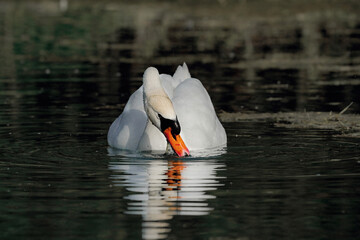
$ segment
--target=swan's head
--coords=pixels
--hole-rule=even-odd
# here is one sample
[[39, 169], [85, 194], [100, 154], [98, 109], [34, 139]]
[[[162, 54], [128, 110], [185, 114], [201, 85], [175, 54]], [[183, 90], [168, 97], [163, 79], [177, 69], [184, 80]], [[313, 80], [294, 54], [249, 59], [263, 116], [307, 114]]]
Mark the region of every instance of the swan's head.
[[178, 156], [182, 157], [183, 156], [189, 155], [189, 151], [182, 139], [180, 135], [181, 129], [180, 124], [178, 120], [172, 103], [168, 96], [165, 92], [161, 84], [160, 77], [159, 73], [157, 69], [153, 67], [148, 67], [144, 73], [143, 78], [143, 91], [144, 107], [148, 117], [152, 124], [158, 128], [164, 135], [171, 146]]

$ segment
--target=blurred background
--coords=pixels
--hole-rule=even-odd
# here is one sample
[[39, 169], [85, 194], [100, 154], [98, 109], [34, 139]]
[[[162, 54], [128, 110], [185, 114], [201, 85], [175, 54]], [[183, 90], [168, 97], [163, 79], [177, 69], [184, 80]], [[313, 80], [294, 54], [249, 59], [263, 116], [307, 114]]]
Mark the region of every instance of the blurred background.
[[111, 107], [121, 110], [131, 93], [141, 85], [143, 71], [150, 65], [157, 66], [162, 73], [172, 74], [178, 65], [186, 61], [193, 77], [200, 79], [208, 90], [217, 110], [233, 112], [326, 111], [338, 112], [354, 101], [349, 112], [360, 112], [360, 5], [357, 0], [342, 1], [330, 0], [300, 1], [256, 0], [180, 1], [112, 1], [32, 0], [26, 1], [0, 1], [0, 107], [16, 113], [34, 105], [43, 107], [50, 111], [71, 105], [76, 114]]

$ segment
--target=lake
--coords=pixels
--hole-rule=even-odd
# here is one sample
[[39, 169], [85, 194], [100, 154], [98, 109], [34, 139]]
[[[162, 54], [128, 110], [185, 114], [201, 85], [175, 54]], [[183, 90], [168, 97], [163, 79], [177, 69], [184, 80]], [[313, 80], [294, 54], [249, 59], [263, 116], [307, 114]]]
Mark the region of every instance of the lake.
[[360, 4], [356, 1], [287, 1], [196, 1], [137, 1], [130, 3], [119, 1], [0, 1], [0, 239], [317, 239], [358, 239], [360, 235], [360, 141], [358, 137], [341, 136], [341, 132], [329, 129], [281, 127], [268, 119], [250, 119], [223, 123], [228, 136], [228, 146], [210, 155], [182, 158], [152, 153], [115, 152], [107, 146], [107, 131], [113, 120], [120, 114], [130, 95], [141, 85], [143, 71], [149, 66], [155, 66], [163, 73], [172, 74], [178, 65], [186, 61], [193, 77], [200, 79], [208, 91], [218, 112], [262, 114], [267, 113], [316, 111], [338, 113], [351, 103], [347, 113], [359, 114], [360, 110]]

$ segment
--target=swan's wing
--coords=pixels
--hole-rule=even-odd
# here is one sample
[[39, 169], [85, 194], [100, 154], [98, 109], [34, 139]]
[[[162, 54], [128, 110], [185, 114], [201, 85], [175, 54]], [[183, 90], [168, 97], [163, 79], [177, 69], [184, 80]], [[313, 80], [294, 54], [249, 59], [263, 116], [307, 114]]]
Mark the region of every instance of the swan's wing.
[[210, 148], [226, 145], [227, 139], [225, 131], [216, 114], [210, 98], [206, 90], [198, 79], [188, 78], [180, 83], [174, 91], [174, 95], [172, 101], [181, 126], [181, 135], [183, 138], [190, 151], [199, 149]]
[[186, 79], [191, 78], [190, 73], [186, 64], [185, 62], [182, 66], [180, 64], [178, 67], [173, 76], [171, 76], [167, 74], [160, 74], [160, 78], [162, 86], [169, 97], [171, 99], [172, 99], [174, 94], [174, 90], [180, 83]]
[[173, 77], [167, 74], [160, 74], [160, 78], [161, 84], [164, 90], [170, 99], [172, 99], [174, 90], [179, 83], [175, 81], [174, 81]]
[[152, 121], [147, 121], [146, 127], [144, 132], [140, 139], [137, 150], [142, 151], [149, 151], [153, 150], [157, 151], [161, 151], [165, 152], [167, 145], [167, 143], [166, 139], [159, 129], [154, 126], [151, 122]]
[[191, 76], [187, 66], [186, 63], [183, 63], [183, 66], [179, 65], [173, 76], [174, 81], [177, 83], [176, 86], [180, 83], [186, 79], [191, 78]]
[[119, 117], [114, 121], [110, 127], [108, 134], [108, 142], [110, 146], [116, 148], [121, 149], [136, 150], [145, 128], [147, 120], [147, 116], [144, 110], [143, 99], [143, 88], [141, 87], [132, 94], [127, 103], [123, 111]]
[[186, 79], [191, 78], [189, 70], [185, 62], [182, 66], [180, 64], [177, 68], [173, 76], [171, 76], [167, 74], [160, 74], [160, 77], [161, 85], [164, 89], [169, 98], [172, 99], [174, 95], [174, 90], [180, 83]]

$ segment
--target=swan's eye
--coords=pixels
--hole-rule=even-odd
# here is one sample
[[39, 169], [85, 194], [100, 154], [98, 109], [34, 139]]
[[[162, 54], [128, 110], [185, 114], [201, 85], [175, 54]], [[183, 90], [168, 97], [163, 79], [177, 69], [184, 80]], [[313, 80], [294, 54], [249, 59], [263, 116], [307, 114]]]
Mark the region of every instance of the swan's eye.
[[177, 134], [178, 135], [179, 135], [181, 130], [181, 128], [177, 118], [174, 120], [167, 119], [163, 117], [159, 114], [158, 115], [160, 119], [160, 124], [162, 133], [163, 132], [170, 127], [171, 128], [171, 132], [174, 137], [175, 139]]
[[172, 121], [174, 122], [174, 124], [172, 128], [172, 134], [179, 135], [181, 130], [181, 128], [177, 118], [176, 117], [176, 121]]

